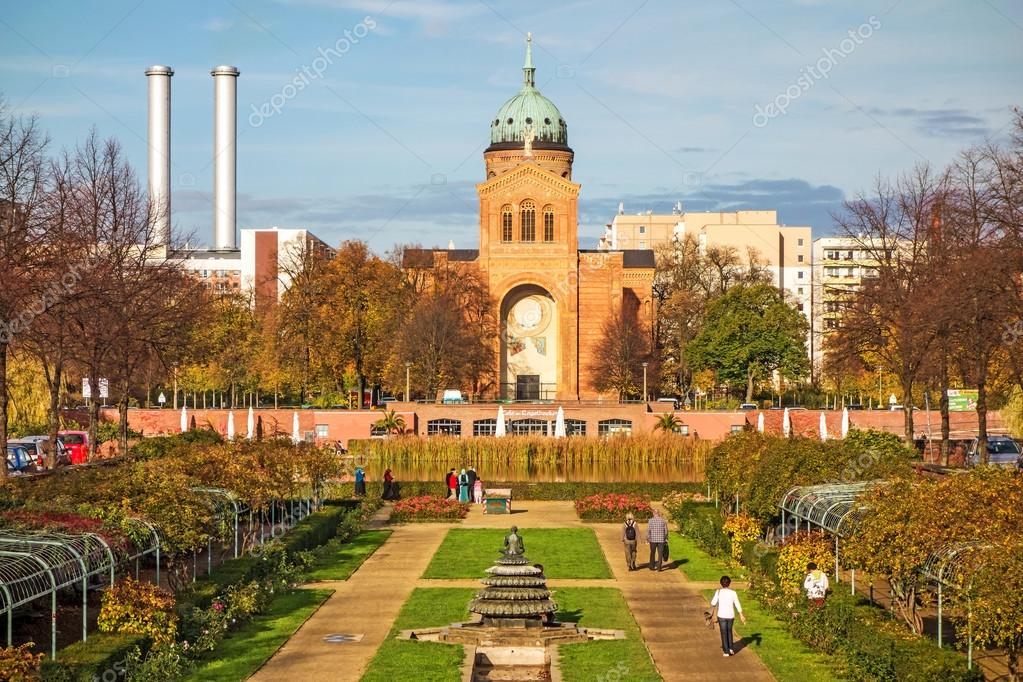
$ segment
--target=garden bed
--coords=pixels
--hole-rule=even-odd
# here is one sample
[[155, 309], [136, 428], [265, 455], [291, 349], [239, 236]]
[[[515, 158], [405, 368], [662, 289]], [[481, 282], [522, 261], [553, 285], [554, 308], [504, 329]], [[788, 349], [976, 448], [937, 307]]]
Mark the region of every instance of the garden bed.
[[605, 493], [583, 497], [574, 501], [575, 510], [581, 520], [598, 522], [617, 523], [623, 522], [627, 514], [632, 513], [637, 521], [648, 521], [652, 516], [653, 512], [648, 495], [623, 494], [619, 493]]
[[391, 517], [392, 522], [402, 523], [409, 522], [456, 522], [465, 518], [469, 510], [469, 504], [437, 496], [424, 495], [403, 499], [395, 503]]

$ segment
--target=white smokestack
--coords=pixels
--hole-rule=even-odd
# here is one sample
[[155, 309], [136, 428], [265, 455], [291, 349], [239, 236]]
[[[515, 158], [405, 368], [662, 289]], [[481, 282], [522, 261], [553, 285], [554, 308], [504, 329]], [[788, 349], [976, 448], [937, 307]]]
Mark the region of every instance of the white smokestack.
[[214, 123], [214, 248], [220, 250], [233, 250], [237, 248], [236, 235], [236, 166], [237, 106], [237, 78], [240, 73], [236, 67], [223, 65], [214, 68], [211, 73], [214, 79], [215, 102]]
[[171, 78], [174, 73], [170, 67], [161, 65], [153, 65], [145, 71], [148, 81], [148, 175], [150, 200], [156, 213], [155, 230], [158, 243], [166, 245], [170, 243], [171, 235], [170, 141], [171, 133], [170, 121], [171, 117]]

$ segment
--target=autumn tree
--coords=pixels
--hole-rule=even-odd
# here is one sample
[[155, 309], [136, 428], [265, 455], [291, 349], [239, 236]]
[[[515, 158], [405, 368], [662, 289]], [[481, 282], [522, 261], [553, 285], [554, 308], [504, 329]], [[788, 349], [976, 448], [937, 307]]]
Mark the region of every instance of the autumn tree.
[[[644, 363], [651, 364], [653, 357], [649, 330], [637, 318], [636, 314], [627, 308], [623, 310], [612, 310], [604, 322], [600, 338], [594, 348], [594, 361], [589, 369], [590, 381], [594, 389], [600, 392], [614, 391], [620, 400], [632, 399], [641, 397], [641, 385]], [[648, 374], [656, 375], [654, 368], [648, 367]]]
[[809, 364], [806, 348], [807, 320], [797, 309], [785, 301], [782, 293], [775, 287], [765, 284], [735, 286], [708, 306], [703, 327], [687, 348], [687, 360], [694, 369], [712, 369], [721, 381], [744, 386], [745, 401], [751, 401], [757, 382], [767, 380], [777, 371], [783, 378], [798, 379], [807, 375]]

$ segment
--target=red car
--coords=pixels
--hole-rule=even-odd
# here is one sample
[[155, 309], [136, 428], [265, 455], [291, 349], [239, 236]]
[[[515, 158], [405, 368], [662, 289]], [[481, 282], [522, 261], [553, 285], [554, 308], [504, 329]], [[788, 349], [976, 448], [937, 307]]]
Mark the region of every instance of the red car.
[[70, 460], [71, 464], [81, 464], [87, 462], [89, 458], [88, 433], [84, 431], [70, 431], [64, 430], [58, 432], [58, 437], [70, 455]]

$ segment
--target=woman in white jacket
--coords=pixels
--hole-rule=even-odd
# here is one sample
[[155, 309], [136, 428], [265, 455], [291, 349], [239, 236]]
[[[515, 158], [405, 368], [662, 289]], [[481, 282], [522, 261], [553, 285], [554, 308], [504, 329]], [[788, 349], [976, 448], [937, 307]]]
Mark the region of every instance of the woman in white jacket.
[[724, 658], [735, 654], [733, 646], [733, 626], [735, 617], [737, 613], [742, 623], [747, 624], [737, 593], [730, 588], [730, 577], [724, 575], [720, 580], [721, 588], [716, 591], [711, 602], [712, 607], [717, 607], [716, 613], [719, 626]]
[[807, 566], [807, 574], [804, 580], [803, 587], [808, 600], [815, 606], [819, 606], [823, 605], [829, 586], [829, 581], [826, 573], [820, 570], [815, 562], [810, 562]]

